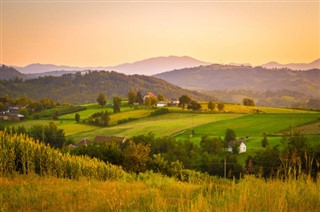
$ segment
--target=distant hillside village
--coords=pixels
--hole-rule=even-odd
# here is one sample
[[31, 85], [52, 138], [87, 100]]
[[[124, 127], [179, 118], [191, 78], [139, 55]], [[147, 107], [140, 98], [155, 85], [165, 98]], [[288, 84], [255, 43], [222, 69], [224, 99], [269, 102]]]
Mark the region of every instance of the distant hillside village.
[[10, 106], [9, 105], [8, 110], [2, 111], [0, 113], [0, 120], [11, 121], [21, 121], [25, 119], [25, 116], [19, 113], [19, 110], [23, 108], [25, 108], [26, 107], [16, 106]]

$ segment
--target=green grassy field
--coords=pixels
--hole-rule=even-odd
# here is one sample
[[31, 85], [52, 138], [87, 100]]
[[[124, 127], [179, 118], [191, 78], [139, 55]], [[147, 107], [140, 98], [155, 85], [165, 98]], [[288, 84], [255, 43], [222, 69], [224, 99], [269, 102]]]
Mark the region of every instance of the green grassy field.
[[165, 115], [150, 117], [143, 118], [138, 120], [123, 124], [115, 126], [103, 128], [100, 128], [72, 135], [69, 137], [75, 140], [79, 140], [83, 138], [93, 138], [97, 135], [114, 135], [131, 137], [136, 135], [145, 134], [151, 132], [160, 137], [167, 136], [178, 133], [186, 129], [198, 126], [204, 124], [218, 121], [227, 119], [231, 119], [243, 116], [243, 114], [206, 114], [170, 113]]
[[[296, 127], [307, 123], [314, 122], [320, 117], [320, 114], [315, 114], [312, 113], [308, 114], [253, 114], [240, 117], [236, 118], [232, 120], [227, 120], [218, 122], [210, 123], [196, 127], [194, 129], [196, 136], [200, 137], [204, 135], [217, 136], [223, 136], [227, 127], [233, 129], [238, 137], [242, 137], [247, 136], [251, 137], [260, 136], [264, 133], [269, 134], [276, 134], [290, 127]], [[188, 137], [191, 133], [191, 129], [190, 129], [178, 136], [180, 138], [184, 138]]]

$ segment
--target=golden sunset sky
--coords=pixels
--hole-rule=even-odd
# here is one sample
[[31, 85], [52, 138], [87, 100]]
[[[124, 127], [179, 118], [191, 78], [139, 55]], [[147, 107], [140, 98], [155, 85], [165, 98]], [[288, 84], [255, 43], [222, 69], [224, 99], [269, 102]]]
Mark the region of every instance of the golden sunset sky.
[[190, 56], [203, 61], [228, 64], [232, 62], [258, 65], [271, 61], [277, 61], [281, 63], [302, 62], [310, 62], [320, 57], [320, 1], [153, 1], [71, 1], [55, 1], [1, 0], [1, 64], [23, 66], [33, 63], [47, 63], [60, 65], [81, 66], [108, 66], [145, 59], [150, 57], [174, 55], [179, 56]]

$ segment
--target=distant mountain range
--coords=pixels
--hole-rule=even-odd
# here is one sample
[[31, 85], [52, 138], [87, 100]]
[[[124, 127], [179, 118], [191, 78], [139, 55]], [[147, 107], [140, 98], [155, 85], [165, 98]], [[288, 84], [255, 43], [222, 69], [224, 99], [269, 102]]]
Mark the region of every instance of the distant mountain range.
[[[129, 75], [135, 74], [148, 75], [152, 75], [161, 73], [177, 69], [196, 67], [209, 65], [214, 63], [201, 61], [187, 56], [177, 57], [179, 56], [170, 56], [166, 57], [155, 57], [131, 63], [126, 63], [115, 66], [105, 66], [90, 67], [62, 66], [51, 64], [41, 64], [37, 63], [28, 65], [24, 67], [11, 66], [20, 72], [27, 75], [25, 78], [36, 78], [40, 76], [61, 76], [67, 73], [74, 73], [79, 71], [96, 70], [117, 71], [115, 72], [123, 73]], [[320, 58], [310, 63], [300, 63], [280, 64], [276, 62], [269, 62], [260, 66], [271, 69], [285, 69], [285, 68], [293, 70], [307, 70], [316, 68], [320, 69]], [[228, 65], [239, 66], [252, 66], [248, 63], [242, 64], [236, 63], [231, 63]]]
[[285, 68], [293, 70], [305, 70], [316, 69], [314, 68], [320, 69], [320, 59], [318, 59], [310, 63], [297, 63], [281, 64], [277, 62], [271, 62], [261, 65], [261, 66], [266, 68], [273, 69], [271, 68], [281, 69]]
[[240, 66], [225, 65], [213, 64], [213, 65], [175, 70], [155, 75], [153, 76], [167, 81], [171, 83], [187, 89], [198, 90], [238, 89], [245, 89], [259, 91], [265, 91], [269, 90], [274, 91], [285, 89], [304, 93], [310, 96], [320, 97], [320, 69], [313, 69], [306, 71], [295, 71], [284, 69], [267, 69], [262, 67]]
[[12, 66], [16, 69], [22, 73], [27, 74], [35, 74], [32, 76], [43, 76], [43, 73], [50, 72], [45, 75], [59, 74], [57, 71], [65, 71], [61, 73], [64, 73], [66, 71], [70, 71], [74, 72], [76, 71], [95, 70], [99, 70], [114, 71], [130, 75], [133, 74], [152, 75], [163, 72], [171, 70], [184, 68], [189, 67], [196, 67], [202, 65], [208, 65], [211, 63], [201, 61], [190, 57], [185, 56], [181, 57], [175, 56], [170, 56], [168, 57], [156, 57], [143, 60], [131, 63], [127, 63], [115, 66], [97, 67], [81, 67], [61, 66], [50, 64], [33, 64], [22, 67]]

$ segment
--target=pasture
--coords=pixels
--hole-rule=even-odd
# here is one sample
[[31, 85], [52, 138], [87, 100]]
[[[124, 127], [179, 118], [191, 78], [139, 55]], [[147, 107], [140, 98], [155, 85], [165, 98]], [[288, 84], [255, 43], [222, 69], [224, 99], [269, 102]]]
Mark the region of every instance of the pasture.
[[141, 118], [141, 119], [123, 124], [110, 127], [100, 128], [72, 135], [69, 137], [75, 140], [79, 140], [83, 138], [93, 138], [97, 135], [113, 135], [131, 137], [136, 135], [145, 134], [150, 132], [154, 134], [159, 137], [165, 136], [169, 136], [190, 128], [209, 123], [228, 119], [232, 119], [243, 116], [243, 114], [204, 114], [182, 113], [171, 113], [167, 114], [158, 116]]

